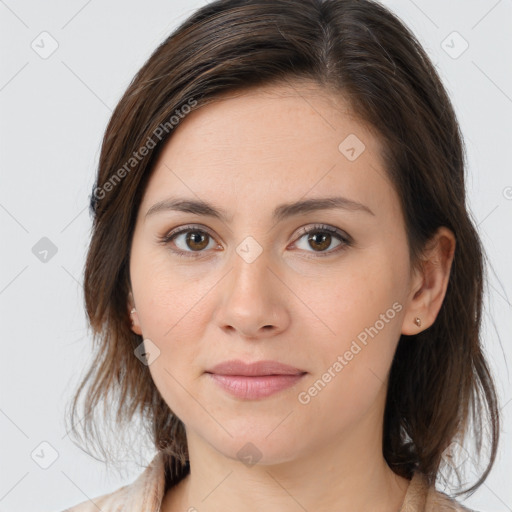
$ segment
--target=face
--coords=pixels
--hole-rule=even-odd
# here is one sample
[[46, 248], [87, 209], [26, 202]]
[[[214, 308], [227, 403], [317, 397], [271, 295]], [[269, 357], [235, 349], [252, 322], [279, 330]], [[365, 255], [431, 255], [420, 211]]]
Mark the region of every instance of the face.
[[[379, 139], [352, 115], [342, 97], [305, 83], [292, 86], [269, 86], [224, 96], [211, 104], [193, 111], [181, 121], [157, 160], [139, 209], [130, 255], [131, 307], [136, 306], [134, 330], [143, 336], [152, 379], [168, 405], [184, 423], [188, 435], [203, 441], [227, 457], [235, 459], [248, 441], [257, 448], [262, 463], [284, 462], [333, 444], [349, 435], [363, 446], [366, 434], [381, 428], [388, 373], [412, 296], [408, 248], [398, 196], [385, 174]], [[215, 372], [213, 366], [233, 359], [245, 362], [272, 361], [293, 367], [286, 376], [283, 369], [269, 366], [254, 369], [252, 377], [233, 365]], [[185, 202], [208, 203], [201, 208]]]

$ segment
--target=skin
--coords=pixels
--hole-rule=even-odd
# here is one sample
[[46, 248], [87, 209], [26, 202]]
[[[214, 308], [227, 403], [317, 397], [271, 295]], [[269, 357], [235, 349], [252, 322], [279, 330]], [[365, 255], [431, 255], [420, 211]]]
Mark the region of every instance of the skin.
[[[196, 510], [203, 512], [227, 510], [295, 512], [299, 510], [396, 512], [402, 504], [409, 481], [394, 474], [382, 456], [382, 425], [389, 369], [401, 334], [413, 335], [433, 324], [446, 292], [456, 239], [448, 228], [439, 228], [421, 271], [411, 270], [403, 217], [396, 192], [386, 176], [378, 136], [352, 114], [343, 98], [309, 82], [260, 87], [225, 95], [213, 103], [191, 112], [178, 126], [159, 157], [140, 205], [130, 255], [131, 290], [127, 307], [135, 310], [132, 330], [157, 346], [161, 354], [149, 365], [152, 379], [169, 406], [186, 425], [192, 474], [167, 491], [161, 508], [165, 512]], [[308, 373], [298, 384], [264, 399], [248, 400], [231, 397], [203, 372], [215, 364], [235, 357], [250, 362], [266, 359], [287, 363]], [[298, 402], [298, 394], [307, 390], [348, 350], [358, 335], [378, 321], [395, 303], [401, 307], [350, 361], [306, 404]], [[270, 216], [275, 206], [293, 201], [339, 195], [364, 204], [374, 213], [326, 208], [274, 222]], [[228, 220], [178, 211], [161, 211], [145, 217], [150, 207], [161, 200], [176, 196], [204, 200], [227, 211]], [[346, 245], [333, 235], [325, 244], [311, 242], [298, 228], [313, 228], [317, 223], [335, 227], [351, 237], [353, 245]], [[203, 244], [186, 243], [186, 233], [165, 245], [157, 241], [176, 228], [190, 224], [209, 233]], [[366, 149], [352, 162], [337, 147], [349, 134], [356, 134]], [[257, 242], [263, 252], [250, 264], [235, 250], [248, 235]], [[256, 447], [262, 456], [256, 465], [246, 465], [236, 454], [248, 441]], [[190, 257], [178, 257], [171, 249], [187, 251]], [[421, 318], [421, 328], [414, 323], [415, 316]]]

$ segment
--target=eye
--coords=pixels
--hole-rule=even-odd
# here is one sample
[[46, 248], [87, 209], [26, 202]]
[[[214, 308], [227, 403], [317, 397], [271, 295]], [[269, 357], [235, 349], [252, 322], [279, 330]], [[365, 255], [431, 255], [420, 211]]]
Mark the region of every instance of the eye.
[[171, 251], [180, 256], [196, 256], [196, 253], [200, 253], [205, 252], [206, 249], [211, 249], [220, 246], [214, 242], [214, 238], [206, 230], [193, 226], [184, 226], [160, 238], [160, 242], [165, 245], [173, 245], [177, 247], [177, 250], [171, 247]]
[[[352, 245], [352, 239], [339, 229], [326, 225], [313, 225], [315, 226], [302, 228], [299, 232], [300, 237], [293, 245], [304, 251], [312, 253], [316, 253], [315, 256], [328, 256], [338, 252]], [[170, 250], [179, 256], [194, 257], [198, 257], [208, 250], [220, 247], [215, 241], [214, 237], [207, 230], [191, 225], [181, 227], [159, 238], [159, 242], [166, 246], [170, 246]], [[327, 251], [336, 240], [339, 243], [332, 249]], [[309, 251], [308, 247], [314, 249]]]
[[[314, 225], [316, 226], [303, 228], [299, 233], [301, 235], [299, 239], [294, 245], [308, 252], [320, 253], [317, 256], [327, 256], [339, 252], [352, 244], [350, 237], [338, 229], [327, 225]], [[334, 249], [327, 251], [327, 250], [336, 240], [338, 243]], [[304, 241], [301, 248], [299, 242]], [[308, 247], [313, 249], [313, 251], [308, 250]]]

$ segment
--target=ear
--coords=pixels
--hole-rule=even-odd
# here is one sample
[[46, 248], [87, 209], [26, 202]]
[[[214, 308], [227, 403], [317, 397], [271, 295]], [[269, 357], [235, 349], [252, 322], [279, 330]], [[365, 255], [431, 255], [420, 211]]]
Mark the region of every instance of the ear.
[[[414, 335], [430, 327], [434, 322], [442, 305], [448, 285], [452, 263], [455, 251], [456, 241], [454, 234], [451, 230], [444, 226], [439, 228], [429, 241], [422, 260], [421, 269], [414, 272], [414, 276], [411, 282], [410, 299], [402, 327], [402, 334], [409, 335]], [[421, 326], [416, 326], [415, 317], [421, 318]]]
[[128, 309], [128, 313], [131, 323], [131, 330], [138, 335], [142, 335], [142, 331], [140, 325], [139, 319], [136, 310], [132, 292], [130, 291], [128, 295], [128, 301], [127, 305]]

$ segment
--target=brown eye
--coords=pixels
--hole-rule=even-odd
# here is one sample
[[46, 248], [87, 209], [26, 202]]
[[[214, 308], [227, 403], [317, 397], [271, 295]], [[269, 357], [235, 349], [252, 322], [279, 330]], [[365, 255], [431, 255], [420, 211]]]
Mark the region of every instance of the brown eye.
[[215, 240], [209, 233], [204, 230], [189, 226], [187, 226], [170, 233], [160, 239], [161, 243], [167, 246], [175, 253], [180, 256], [195, 256], [207, 252], [207, 250], [216, 247]]
[[199, 231], [190, 231], [186, 233], [185, 242], [187, 247], [194, 251], [200, 251], [208, 246], [208, 242], [209, 234]]
[[323, 251], [329, 248], [331, 244], [332, 240], [331, 234], [318, 232], [310, 233], [308, 237], [308, 242], [312, 248], [319, 251]]
[[317, 256], [328, 256], [338, 252], [352, 245], [352, 239], [347, 235], [338, 229], [327, 225], [316, 225], [304, 228], [299, 232], [300, 237], [294, 245], [298, 248], [306, 252], [313, 253]]

